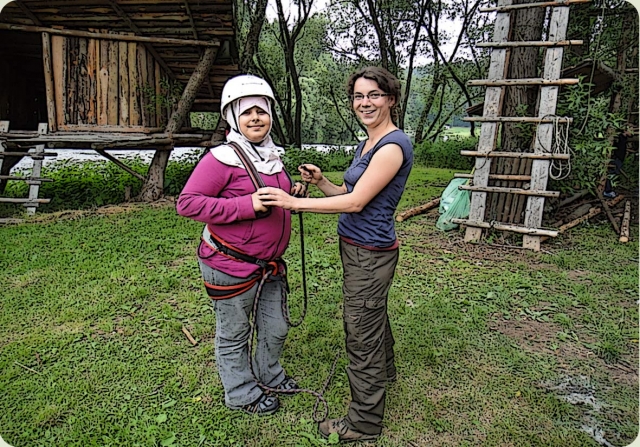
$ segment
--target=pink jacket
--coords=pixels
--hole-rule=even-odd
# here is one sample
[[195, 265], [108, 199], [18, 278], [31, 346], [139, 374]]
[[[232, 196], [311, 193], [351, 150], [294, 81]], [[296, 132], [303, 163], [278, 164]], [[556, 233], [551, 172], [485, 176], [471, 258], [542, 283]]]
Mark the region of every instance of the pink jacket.
[[[256, 190], [245, 169], [225, 165], [208, 152], [197, 165], [187, 182], [177, 201], [176, 208], [179, 215], [208, 224], [210, 229], [228, 245], [255, 257], [266, 260], [272, 260], [283, 255], [288, 245], [291, 231], [291, 217], [289, 211], [274, 207], [269, 216], [257, 219], [253, 208], [251, 196]], [[247, 277], [259, 269], [257, 265], [231, 259], [216, 252], [203, 243], [199, 253], [202, 261], [213, 268], [237, 277]], [[266, 186], [277, 187], [289, 192], [292, 186], [291, 181], [285, 170], [273, 175], [260, 174]]]

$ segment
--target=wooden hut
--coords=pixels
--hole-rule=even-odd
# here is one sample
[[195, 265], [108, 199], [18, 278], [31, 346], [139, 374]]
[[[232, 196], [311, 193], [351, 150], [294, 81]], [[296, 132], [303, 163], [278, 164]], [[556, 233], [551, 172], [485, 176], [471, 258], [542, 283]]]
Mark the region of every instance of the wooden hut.
[[191, 111], [218, 111], [222, 86], [229, 77], [238, 73], [232, 0], [15, 0], [0, 11], [0, 128], [0, 182], [10, 180], [9, 169], [34, 148], [38, 148], [36, 158], [41, 159], [45, 148], [69, 148], [92, 149], [117, 162], [105, 149], [128, 148], [156, 150], [143, 190], [151, 200], [159, 195], [169, 154], [174, 147], [206, 146], [211, 142], [213, 132], [190, 128], [188, 117]]

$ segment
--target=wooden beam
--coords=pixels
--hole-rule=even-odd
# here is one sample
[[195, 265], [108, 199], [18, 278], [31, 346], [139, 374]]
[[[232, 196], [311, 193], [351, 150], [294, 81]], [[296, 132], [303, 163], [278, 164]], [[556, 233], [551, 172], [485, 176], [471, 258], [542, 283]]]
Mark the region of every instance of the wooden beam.
[[516, 188], [501, 187], [489, 186], [478, 186], [460, 185], [457, 189], [464, 190], [485, 192], [498, 193], [505, 193], [523, 195], [542, 197], [559, 197], [560, 192], [556, 191], [536, 190], [532, 190]]
[[[45, 152], [12, 152], [4, 151], [0, 153], [0, 158], [4, 158], [5, 156], [20, 157], [28, 156], [34, 159], [42, 159], [46, 156], [57, 156], [57, 153]], [[44, 138], [45, 141], [48, 138]]]
[[512, 152], [494, 151], [489, 152], [471, 151], [466, 151], [464, 150], [459, 153], [464, 156], [470, 156], [482, 158], [507, 158], [530, 159], [557, 159], [566, 160], [570, 159], [570, 154], [537, 153]]
[[[551, 86], [544, 86], [540, 88], [538, 114], [541, 120], [536, 131], [534, 152], [538, 154], [546, 152], [548, 148], [552, 147], [553, 137], [554, 125], [562, 121], [559, 119], [548, 123], [542, 118], [555, 115], [559, 88]], [[569, 7], [552, 8], [549, 24], [548, 39], [551, 41], [560, 41], [566, 38], [569, 16]], [[554, 47], [546, 50], [542, 77], [546, 79], [557, 79], [561, 77], [564, 47]], [[536, 190], [546, 190], [548, 182], [550, 166], [550, 159], [534, 159], [531, 166], [531, 177], [530, 188]], [[539, 227], [542, 223], [544, 208], [544, 196], [530, 196], [527, 200], [524, 223], [528, 227]], [[524, 235], [523, 240], [523, 247], [536, 251], [540, 250], [540, 238], [532, 235]], [[563, 122], [568, 123], [573, 122], [569, 117]]]
[[66, 123], [66, 114], [67, 94], [66, 90], [67, 82], [67, 49], [68, 39], [55, 35], [51, 37], [52, 64], [54, 85], [56, 116], [56, 128]]
[[475, 44], [477, 47], [502, 48], [533, 47], [546, 47], [569, 46], [579, 46], [585, 43], [581, 40], [560, 40], [558, 41], [514, 41], [492, 42], [480, 42]]
[[122, 162], [116, 158], [101, 149], [96, 149], [96, 152], [111, 161], [119, 167], [140, 180], [144, 182], [145, 181], [145, 177], [127, 166]]
[[[529, 181], [532, 177], [529, 175], [497, 174], [489, 174], [489, 180], [517, 181]], [[454, 178], [466, 178], [471, 179], [473, 178], [473, 174], [458, 173], [454, 174]]]
[[558, 231], [554, 230], [549, 230], [534, 228], [529, 228], [515, 225], [485, 222], [481, 221], [472, 221], [465, 219], [459, 219], [455, 218], [451, 220], [454, 223], [465, 225], [469, 227], [485, 228], [486, 229], [493, 228], [500, 231], [509, 231], [528, 235], [543, 236], [555, 237], [558, 235]]
[[14, 1], [26, 16], [32, 21], [34, 25], [38, 26], [42, 26], [42, 24], [39, 19], [35, 16], [23, 2], [22, 0], [14, 0]]
[[479, 12], [501, 12], [515, 10], [520, 9], [540, 7], [559, 7], [568, 6], [571, 4], [589, 3], [593, 0], [562, 0], [560, 1], [541, 2], [533, 3], [519, 4], [504, 6], [491, 7], [479, 8]]
[[128, 42], [161, 43], [173, 45], [196, 46], [203, 46], [208, 48], [221, 46], [219, 40], [211, 41], [193, 40], [157, 37], [149, 37], [133, 35], [117, 34], [103, 33], [64, 29], [35, 26], [0, 23], [0, 30], [4, 30], [30, 32], [47, 32], [51, 34], [58, 35], [99, 39], [123, 41]]
[[417, 207], [415, 207], [398, 214], [395, 221], [401, 222], [409, 218], [425, 212], [436, 207], [440, 205], [440, 197], [433, 199], [425, 204]]
[[210, 70], [217, 53], [217, 49], [213, 48], [207, 48], [204, 53], [198, 65], [191, 76], [186, 86], [175, 110], [170, 119], [166, 129], [167, 133], [171, 134], [179, 130], [188, 114], [192, 106], [196, 95], [205, 78], [208, 74]]
[[558, 119], [539, 117], [508, 117], [502, 116], [488, 117], [485, 116], [481, 117], [463, 117], [462, 120], [469, 122], [498, 122], [521, 123], [526, 123], [549, 124], [556, 122], [562, 124], [569, 123], [573, 122], [573, 118], [569, 117], [557, 118]]
[[[112, 9], [124, 20], [132, 31], [137, 34], [142, 35], [143, 33], [122, 8], [113, 0], [107, 0]], [[168, 76], [173, 80], [176, 81], [176, 77], [174, 72], [170, 69], [164, 60], [157, 52], [151, 43], [145, 43], [145, 48], [151, 53], [158, 63], [165, 71]]]
[[0, 197], [0, 203], [8, 203], [23, 204], [26, 206], [40, 204], [44, 204], [49, 203], [52, 199], [41, 199], [19, 198], [14, 198]]
[[598, 189], [596, 189], [596, 193], [608, 218], [612, 225], [616, 234], [620, 234], [620, 230], [618, 224], [613, 215], [609, 206], [609, 205], [604, 198], [601, 191]]
[[467, 82], [467, 85], [472, 86], [509, 86], [532, 85], [550, 85], [554, 86], [567, 85], [575, 85], [581, 81], [577, 78], [558, 79], [554, 80], [550, 79], [534, 78], [523, 78], [521, 79], [514, 79], [492, 80], [488, 79], [480, 80], [471, 80]]
[[55, 180], [51, 179], [38, 177], [24, 177], [20, 176], [4, 175], [0, 175], [0, 180], [24, 181], [31, 182], [29, 181], [36, 182], [52, 182]]
[[42, 53], [44, 73], [46, 100], [48, 125], [51, 132], [55, 132], [57, 130], [56, 109], [55, 92], [53, 71], [50, 34], [43, 32], [42, 35]]

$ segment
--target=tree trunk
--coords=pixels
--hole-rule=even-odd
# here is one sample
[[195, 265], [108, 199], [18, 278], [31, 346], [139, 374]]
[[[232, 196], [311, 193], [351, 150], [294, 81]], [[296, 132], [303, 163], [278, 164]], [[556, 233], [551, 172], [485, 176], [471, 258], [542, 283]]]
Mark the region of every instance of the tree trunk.
[[265, 24], [266, 11], [268, 0], [257, 0], [254, 9], [250, 14], [250, 19], [249, 30], [240, 61], [240, 67], [243, 72], [253, 72], [256, 68], [254, 57], [258, 50], [258, 44], [264, 22]]
[[[541, 39], [545, 13], [545, 8], [531, 8], [512, 12], [511, 37], [512, 41], [536, 41]], [[535, 116], [537, 98], [539, 86], [516, 86], [514, 87], [506, 87], [504, 101], [504, 116], [516, 116], [520, 115]], [[519, 47], [511, 50], [509, 66], [507, 77], [511, 79], [526, 78], [537, 78], [539, 63], [539, 49], [534, 47]], [[503, 127], [502, 141], [504, 151], [521, 150], [531, 145], [530, 135], [524, 135], [517, 124], [505, 123]], [[532, 0], [515, 0], [514, 4], [532, 3]]]
[[[199, 63], [196, 67], [185, 89], [177, 106], [170, 119], [165, 132], [171, 134], [178, 132], [189, 112], [192, 106], [198, 91], [207, 76], [217, 54], [218, 49], [209, 47], [205, 51]], [[147, 175], [145, 183], [137, 200], [148, 202], [157, 200], [163, 195], [164, 181], [164, 175], [172, 149], [167, 150], [156, 150]]]
[[[512, 12], [512, 20], [510, 41], [538, 41], [542, 39], [542, 35], [545, 16], [545, 8], [529, 8]], [[503, 116], [536, 116], [539, 86], [513, 86], [505, 88]], [[520, 223], [522, 210], [526, 201], [526, 196], [515, 196], [504, 194], [490, 194], [487, 219], [511, 223]], [[510, 50], [510, 58], [507, 78], [512, 79], [537, 77], [540, 61], [540, 50], [535, 47], [518, 47]], [[520, 152], [524, 151], [532, 145], [535, 132], [535, 125], [530, 124], [502, 123], [502, 151], [510, 152], [515, 151]], [[498, 159], [491, 167], [491, 174], [527, 174], [530, 170], [531, 160], [507, 159]], [[502, 181], [490, 182], [491, 186], [513, 187], [521, 186], [521, 183]], [[532, 0], [515, 0], [514, 4], [532, 3]]]

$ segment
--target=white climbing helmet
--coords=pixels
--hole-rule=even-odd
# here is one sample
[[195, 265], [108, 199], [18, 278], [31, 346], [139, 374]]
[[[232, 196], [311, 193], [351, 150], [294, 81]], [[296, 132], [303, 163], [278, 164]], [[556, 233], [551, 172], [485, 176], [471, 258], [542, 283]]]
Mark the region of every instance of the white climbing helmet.
[[239, 75], [229, 79], [223, 87], [220, 108], [222, 117], [226, 116], [226, 107], [234, 101], [243, 97], [256, 96], [260, 96], [269, 98], [273, 104], [276, 101], [272, 90], [266, 81], [259, 77], [252, 75]]

